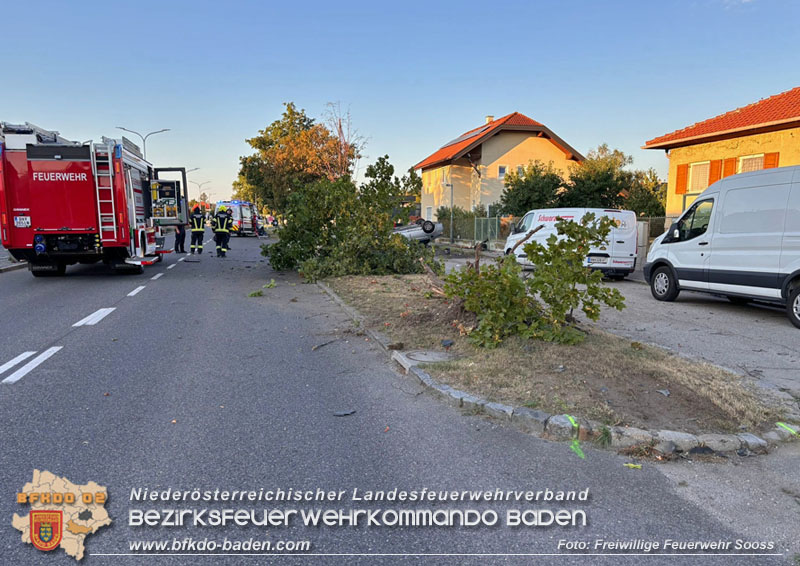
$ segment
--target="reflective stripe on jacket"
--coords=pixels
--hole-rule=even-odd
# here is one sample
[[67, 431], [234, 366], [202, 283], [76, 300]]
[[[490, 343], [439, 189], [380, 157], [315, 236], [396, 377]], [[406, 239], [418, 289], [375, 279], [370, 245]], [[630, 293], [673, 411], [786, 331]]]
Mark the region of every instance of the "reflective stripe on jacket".
[[232, 226], [232, 219], [225, 214], [214, 216], [213, 223], [213, 230], [216, 232], [228, 233]]
[[193, 214], [190, 216], [191, 230], [194, 232], [201, 232], [205, 230], [205, 219], [203, 214]]

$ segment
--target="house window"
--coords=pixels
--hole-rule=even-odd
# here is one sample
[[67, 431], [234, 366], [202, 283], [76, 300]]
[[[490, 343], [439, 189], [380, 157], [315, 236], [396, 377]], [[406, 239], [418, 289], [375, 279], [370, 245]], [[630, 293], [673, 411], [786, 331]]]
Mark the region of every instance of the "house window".
[[505, 165], [502, 165], [498, 166], [498, 179], [503, 180], [506, 174], [507, 168]]
[[710, 161], [695, 163], [690, 165], [689, 182], [689, 186], [688, 193], [700, 193], [708, 187], [709, 181]]
[[523, 177], [524, 175], [525, 170], [524, 166], [520, 165], [518, 165], [517, 168], [517, 174], [519, 177]]
[[427, 206], [425, 212], [425, 219], [428, 220], [432, 220], [433, 207], [431, 206]]
[[739, 158], [739, 173], [762, 170], [764, 167], [764, 154], [745, 156]]

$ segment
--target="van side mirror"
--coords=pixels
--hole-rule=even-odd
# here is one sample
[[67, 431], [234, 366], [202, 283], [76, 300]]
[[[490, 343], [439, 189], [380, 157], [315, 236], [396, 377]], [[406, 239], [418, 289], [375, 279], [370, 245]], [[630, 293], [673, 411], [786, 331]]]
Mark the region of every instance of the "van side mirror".
[[677, 222], [674, 222], [667, 231], [666, 235], [662, 241], [665, 243], [675, 242], [680, 240], [680, 232], [677, 226]]

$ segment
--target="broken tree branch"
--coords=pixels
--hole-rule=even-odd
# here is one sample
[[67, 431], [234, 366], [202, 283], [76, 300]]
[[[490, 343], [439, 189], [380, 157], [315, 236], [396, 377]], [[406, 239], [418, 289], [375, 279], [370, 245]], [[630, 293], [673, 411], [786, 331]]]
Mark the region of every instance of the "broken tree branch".
[[540, 225], [534, 229], [530, 230], [523, 239], [519, 240], [511, 249], [509, 253], [513, 254], [516, 249], [525, 242], [535, 233], [544, 227], [544, 225]]

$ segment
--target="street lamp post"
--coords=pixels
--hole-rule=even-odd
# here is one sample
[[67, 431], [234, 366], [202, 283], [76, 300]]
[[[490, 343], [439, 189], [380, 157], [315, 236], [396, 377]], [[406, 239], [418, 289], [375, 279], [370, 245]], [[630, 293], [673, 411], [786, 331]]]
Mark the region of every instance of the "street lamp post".
[[200, 197], [202, 193], [202, 186], [211, 182], [212, 181], [207, 181], [200, 183], [193, 181], [189, 181], [190, 183], [195, 184], [198, 188], [198, 202], [200, 201]]
[[445, 183], [444, 186], [450, 188], [450, 200], [451, 204], [450, 209], [450, 243], [453, 244], [454, 242], [454, 231], [453, 227], [454, 221], [454, 191], [452, 183]]
[[117, 128], [136, 135], [142, 139], [142, 146], [143, 156], [146, 161], [146, 139], [150, 136], [156, 134], [166, 132], [171, 130], [168, 128], [155, 131], [149, 133], [144, 136], [138, 132], [122, 127], [118, 126]]

